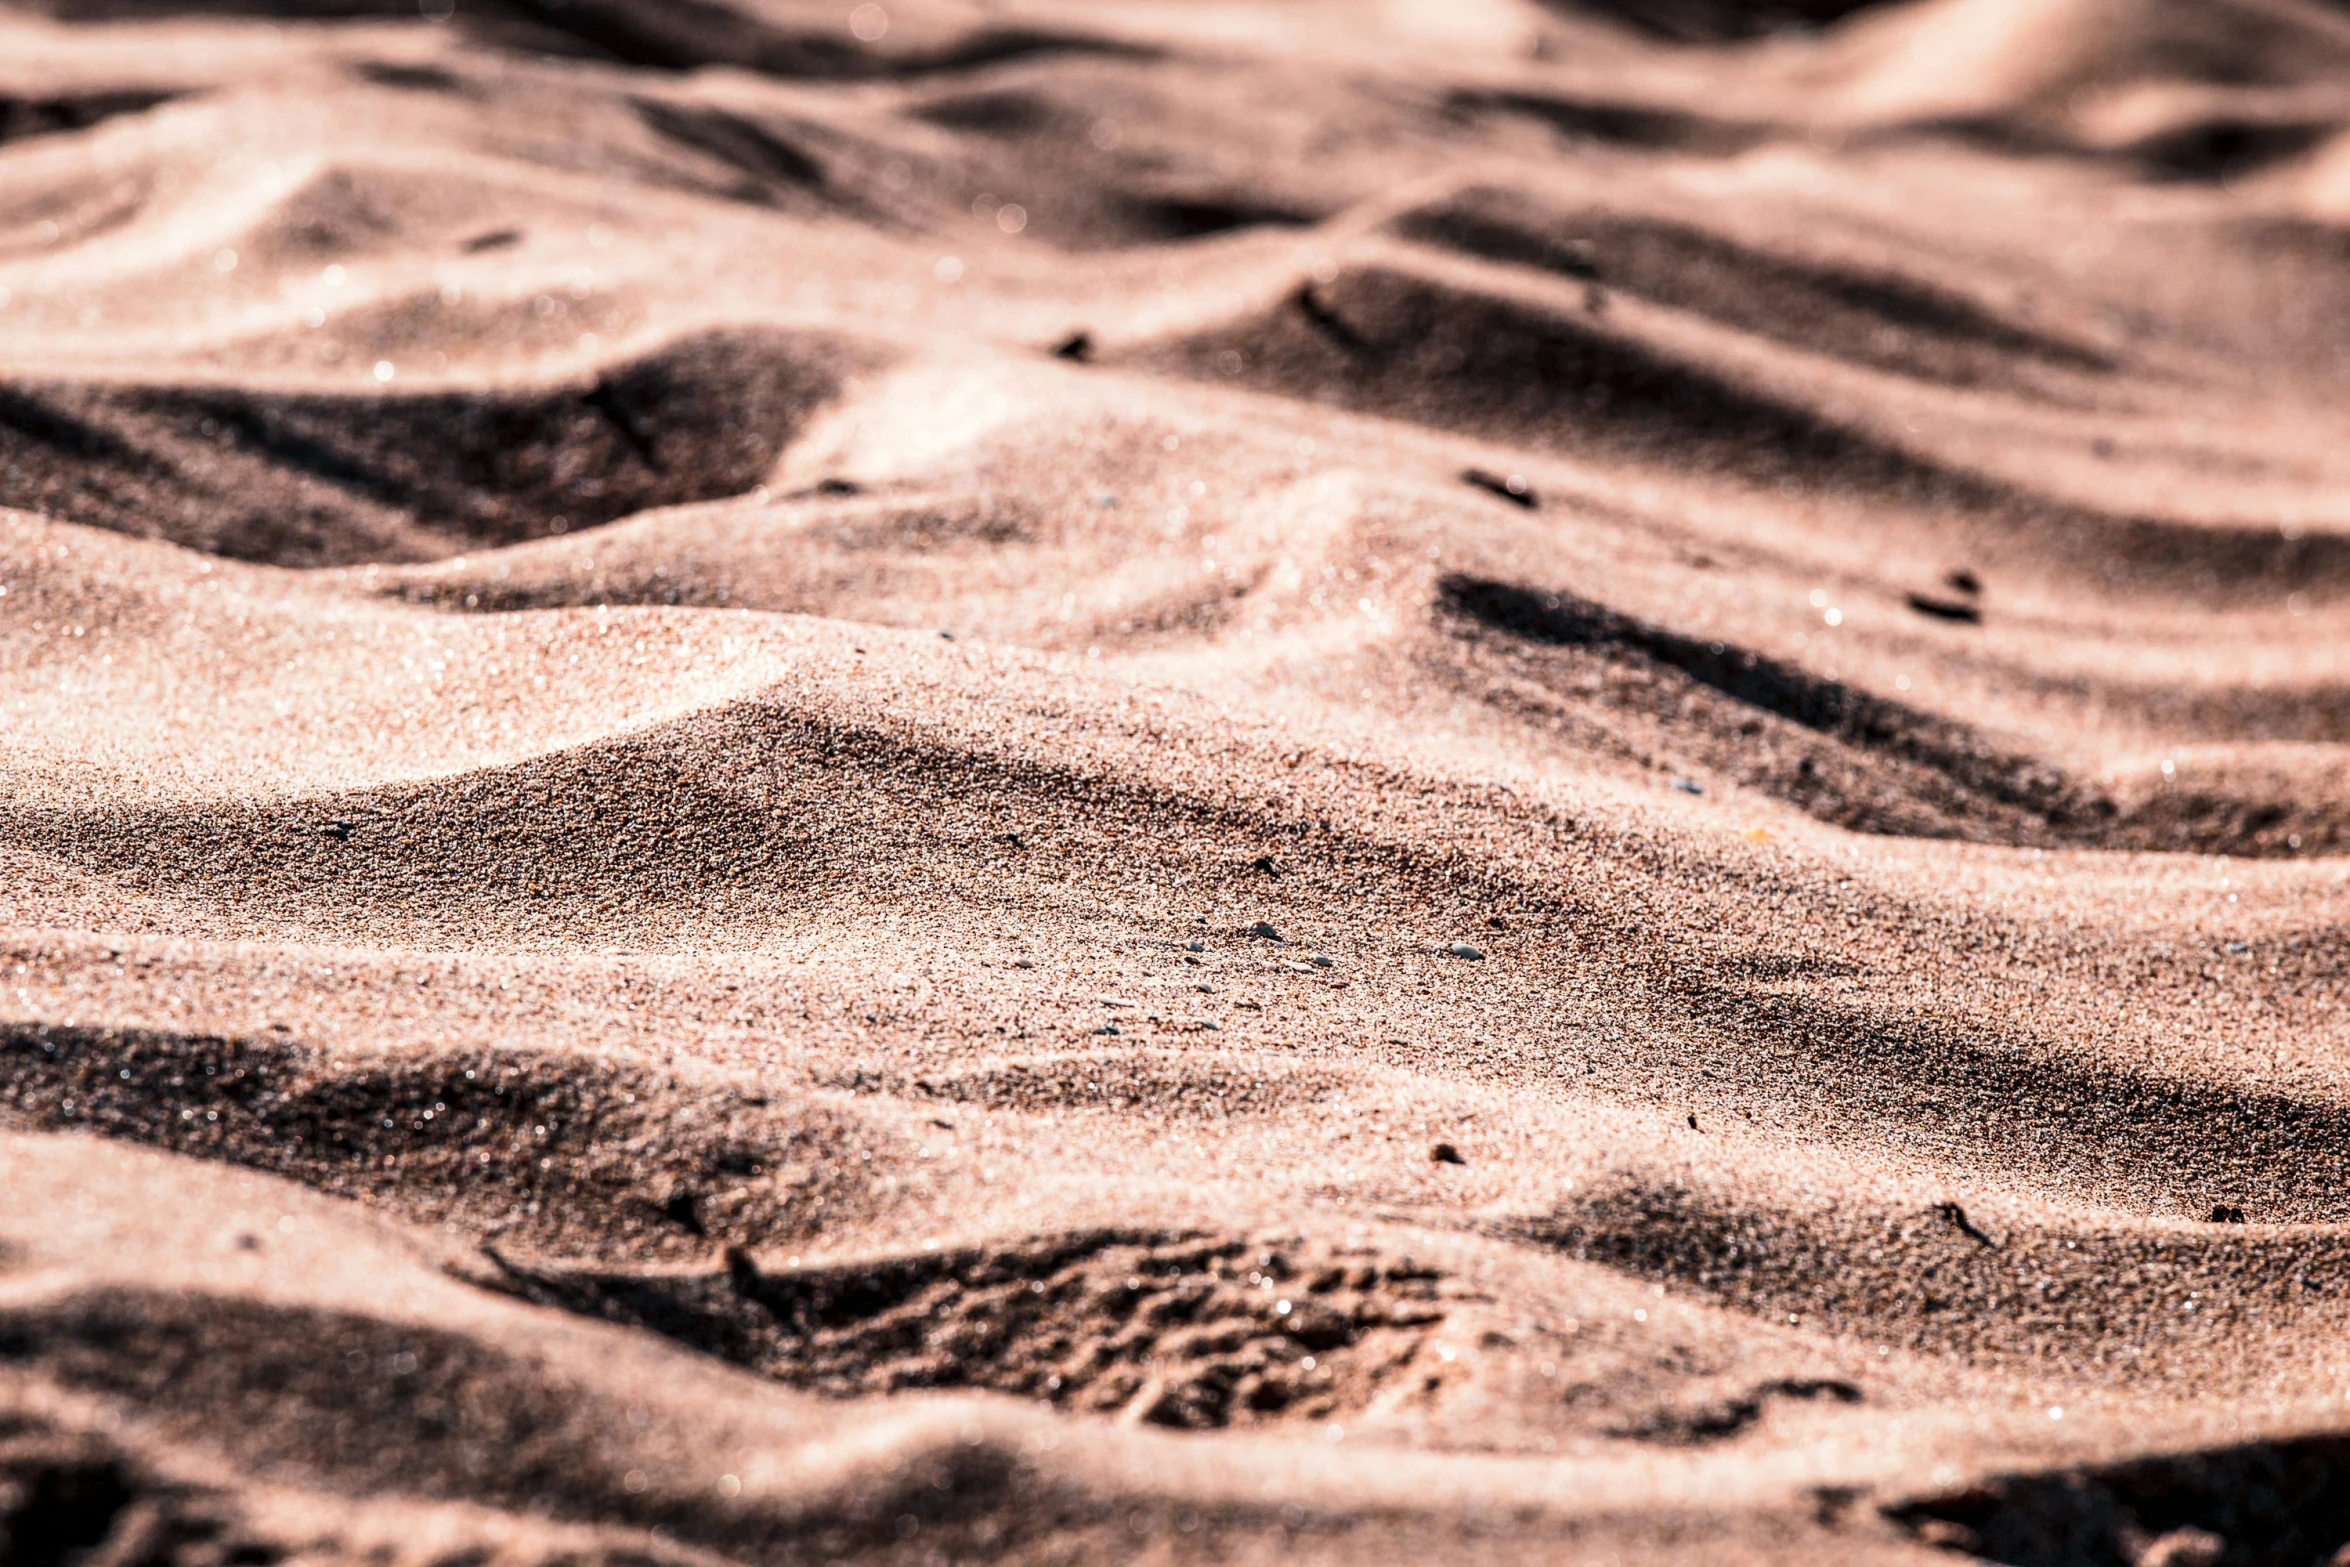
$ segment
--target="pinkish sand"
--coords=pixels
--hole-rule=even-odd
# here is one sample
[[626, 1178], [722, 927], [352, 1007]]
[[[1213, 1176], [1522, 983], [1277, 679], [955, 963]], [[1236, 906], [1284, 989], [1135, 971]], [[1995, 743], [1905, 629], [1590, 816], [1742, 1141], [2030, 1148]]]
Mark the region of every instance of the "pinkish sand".
[[0, 18], [0, 1560], [52, 1567], [712, 1567], [721, 1563], [1695, 1563], [2322, 1564], [2350, 1530], [2350, 9], [2316, 0], [1385, 0], [455, 1], [35, 0]]

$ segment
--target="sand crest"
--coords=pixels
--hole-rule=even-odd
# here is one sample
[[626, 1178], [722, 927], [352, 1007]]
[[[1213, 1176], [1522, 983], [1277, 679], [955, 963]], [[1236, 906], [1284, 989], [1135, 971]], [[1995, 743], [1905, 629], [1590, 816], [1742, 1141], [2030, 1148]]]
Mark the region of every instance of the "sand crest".
[[2350, 457], [2340, 439], [2350, 278], [2350, 14], [2323, 0], [1490, 0], [1077, 5], [1050, 0], [40, 0], [0, 12], [0, 1528], [0, 1558], [59, 1567], [1084, 1562], [2319, 1564], [2350, 1548]]

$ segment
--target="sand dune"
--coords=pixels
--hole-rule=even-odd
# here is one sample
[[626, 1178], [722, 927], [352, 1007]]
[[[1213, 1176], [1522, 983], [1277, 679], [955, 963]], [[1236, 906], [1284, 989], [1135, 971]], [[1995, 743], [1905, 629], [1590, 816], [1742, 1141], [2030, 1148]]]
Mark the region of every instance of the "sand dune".
[[55, 1564], [1269, 1561], [2297, 1563], [2349, 1548], [2350, 1006], [2350, 461], [2340, 451], [2350, 19], [2319, 0], [1247, 4], [47, 0], [0, 13], [0, 1174], [0, 1556]]

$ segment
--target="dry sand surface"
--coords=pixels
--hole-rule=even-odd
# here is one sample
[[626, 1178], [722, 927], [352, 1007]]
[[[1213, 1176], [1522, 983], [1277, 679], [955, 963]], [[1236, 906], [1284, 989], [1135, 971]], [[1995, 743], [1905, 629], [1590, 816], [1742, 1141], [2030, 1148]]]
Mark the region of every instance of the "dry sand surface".
[[54, 1567], [674, 1567], [726, 1563], [2064, 1563], [2321, 1565], [2350, 1538], [2350, 8], [2322, 0], [887, 0], [16, 0], [0, 29], [0, 1560]]

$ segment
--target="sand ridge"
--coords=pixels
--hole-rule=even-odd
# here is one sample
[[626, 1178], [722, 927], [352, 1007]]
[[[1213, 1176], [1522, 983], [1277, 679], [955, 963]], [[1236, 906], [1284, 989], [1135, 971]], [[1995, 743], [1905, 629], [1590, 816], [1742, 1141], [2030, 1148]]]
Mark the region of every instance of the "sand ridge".
[[2345, 1073], [2350, 525], [2339, 422], [2350, 19], [2323, 0], [1605, 0], [1208, 4], [779, 0], [41, 0], [0, 13], [0, 1182], [0, 1556], [83, 1564], [1267, 1561], [2320, 1563], [2350, 1544], [2350, 1076]]

